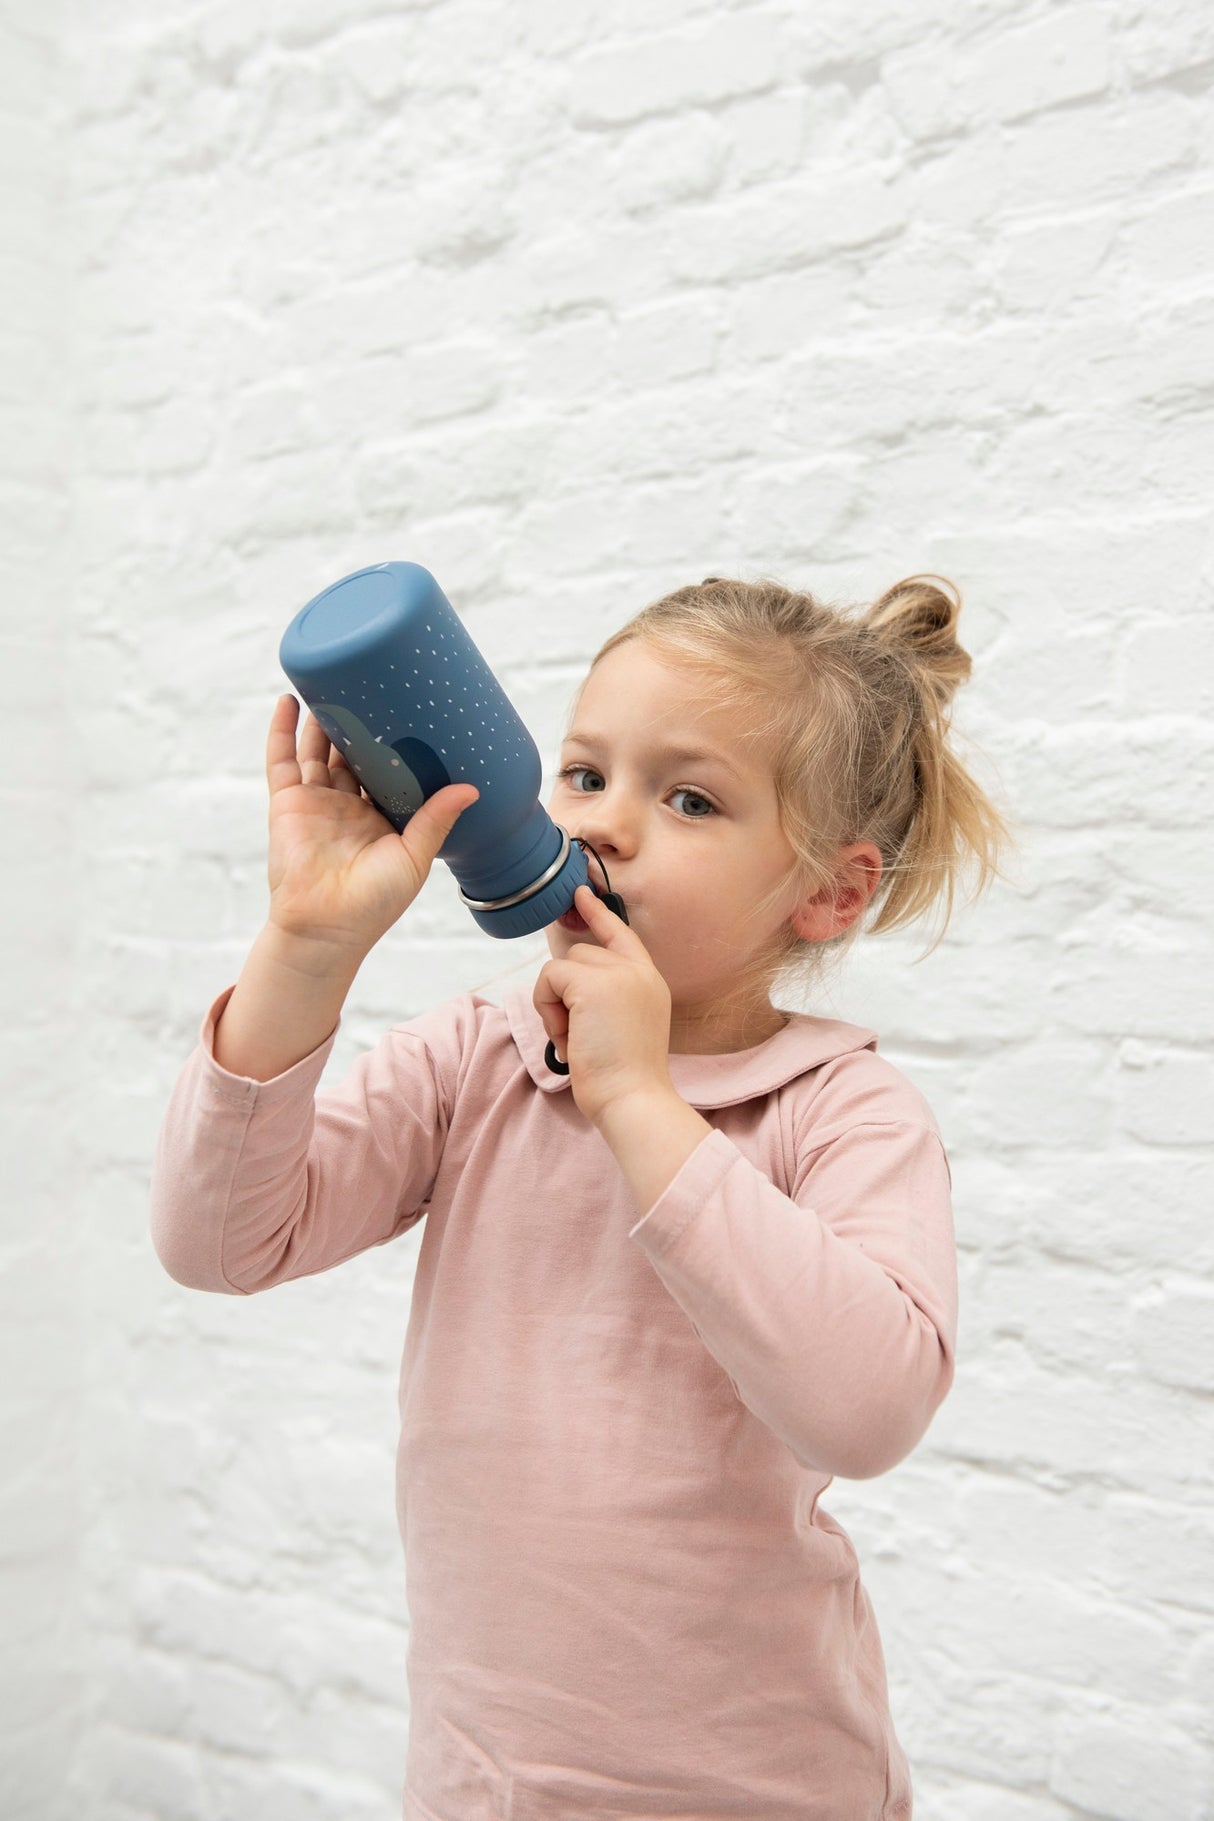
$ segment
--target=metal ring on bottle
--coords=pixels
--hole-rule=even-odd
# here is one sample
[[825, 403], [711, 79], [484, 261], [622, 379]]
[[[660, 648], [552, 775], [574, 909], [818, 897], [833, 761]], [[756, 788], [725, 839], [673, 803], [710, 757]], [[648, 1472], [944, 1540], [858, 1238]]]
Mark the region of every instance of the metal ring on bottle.
[[521, 892], [495, 900], [483, 901], [471, 900], [461, 889], [460, 898], [470, 910], [485, 912], [498, 911], [525, 902], [545, 888], [560, 871], [568, 858], [571, 848], [570, 836], [561, 825], [555, 825], [562, 837], [562, 846], [557, 858], [541, 876]]

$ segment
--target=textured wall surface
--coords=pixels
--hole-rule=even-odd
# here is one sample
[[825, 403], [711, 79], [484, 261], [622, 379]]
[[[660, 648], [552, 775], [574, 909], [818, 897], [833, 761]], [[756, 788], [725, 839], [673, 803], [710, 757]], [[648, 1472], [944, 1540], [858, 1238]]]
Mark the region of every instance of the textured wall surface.
[[[975, 671], [958, 716], [1021, 832], [1011, 874], [918, 965], [916, 941], [872, 938], [811, 1006], [868, 1023], [934, 1102], [953, 1155], [963, 1300], [959, 1380], [923, 1447], [892, 1475], [827, 1496], [856, 1541], [887, 1646], [894, 1716], [915, 1768], [920, 1821], [1200, 1821], [1214, 1816], [1214, 1225], [1210, 1218], [1212, 509], [1214, 385], [1214, 11], [1186, 0], [725, 3], [721, 0], [433, 0], [11, 2], [3, 9], [4, 397], [6, 808], [22, 865], [7, 956], [6, 1101], [18, 1169], [0, 1255], [5, 1354], [0, 1808], [8, 1821], [388, 1821], [398, 1813], [407, 1731], [403, 1576], [392, 1505], [397, 1375], [416, 1241], [250, 1301], [190, 1294], [163, 1275], [147, 1240], [147, 1180], [162, 1107], [211, 996], [235, 977], [266, 910], [263, 751], [283, 627], [316, 588], [363, 563], [406, 556], [435, 571], [553, 764], [565, 704], [599, 641], [647, 598], [705, 573], [771, 574], [846, 602], [929, 568], [960, 584]], [[547, 953], [479, 936], [439, 866], [415, 908], [372, 955], [349, 1000], [328, 1080], [390, 1022]]]
[[68, 683], [73, 622], [68, 591], [72, 404], [64, 357], [70, 340], [71, 264], [64, 205], [66, 87], [58, 46], [62, 7], [50, 0], [36, 11], [0, 3], [0, 699], [7, 756], [0, 792], [4, 836], [0, 960], [4, 1015], [0, 1023], [0, 1092], [3, 1096], [3, 1167], [0, 1191], [0, 1816], [34, 1817], [63, 1815], [64, 1770], [83, 1734], [85, 1637], [79, 1598], [84, 1519], [80, 1498], [86, 1332], [80, 1222], [85, 1215], [83, 1148], [72, 1126], [81, 1083], [72, 961], [81, 877], [71, 837], [87, 774]]

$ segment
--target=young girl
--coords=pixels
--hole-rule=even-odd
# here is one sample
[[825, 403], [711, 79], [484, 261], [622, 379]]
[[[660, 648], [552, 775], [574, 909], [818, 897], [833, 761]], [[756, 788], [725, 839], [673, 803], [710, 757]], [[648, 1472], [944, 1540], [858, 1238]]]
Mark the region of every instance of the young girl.
[[890, 928], [952, 901], [956, 869], [971, 856], [984, 884], [995, 868], [1001, 819], [947, 745], [949, 696], [968, 672], [948, 583], [904, 581], [857, 618], [780, 587], [710, 579], [645, 608], [599, 651], [577, 698], [549, 813], [591, 850], [594, 883], [622, 894], [627, 924], [583, 886], [535, 981], [491, 1001], [474, 991], [392, 1028], [333, 1091], [316, 1092], [348, 989], [371, 946], [410, 906], [474, 787], [445, 786], [396, 835], [311, 717], [296, 746], [294, 697], [279, 698], [268, 738], [270, 912], [237, 984], [218, 995], [171, 1097], [157, 1151], [151, 1203], [156, 1251], [173, 1278], [195, 1288], [245, 1295], [332, 1266], [425, 1220], [402, 1366], [398, 1500], [411, 1622], [406, 1821], [708, 1821], [871, 1821], [911, 1815], [909, 1771], [891, 1724], [881, 1646], [850, 1542], [819, 1502], [831, 1479], [885, 1473], [921, 1439], [953, 1376], [956, 1287], [947, 1162], [930, 1108], [862, 1028], [779, 1009], [771, 994], [861, 927]]

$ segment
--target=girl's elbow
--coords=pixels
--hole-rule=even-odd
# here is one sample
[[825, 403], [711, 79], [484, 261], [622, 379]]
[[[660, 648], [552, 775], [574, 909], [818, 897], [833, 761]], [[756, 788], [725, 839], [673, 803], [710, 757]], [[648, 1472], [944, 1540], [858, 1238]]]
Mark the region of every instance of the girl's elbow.
[[892, 1396], [875, 1395], [852, 1406], [848, 1419], [832, 1440], [830, 1463], [818, 1463], [839, 1479], [872, 1480], [891, 1470], [908, 1457], [923, 1439], [954, 1378], [952, 1352], [939, 1340], [932, 1358], [923, 1361], [918, 1374], [909, 1375]]
[[153, 1250], [162, 1268], [173, 1281], [187, 1289], [221, 1294], [238, 1295], [243, 1293], [239, 1287], [229, 1281], [204, 1246], [199, 1243], [197, 1237], [174, 1226], [164, 1226], [154, 1219], [151, 1228]]
[[831, 1470], [833, 1478], [859, 1481], [875, 1479], [892, 1470], [912, 1452], [926, 1430], [925, 1423], [910, 1430], [878, 1431], [850, 1438], [836, 1451]]

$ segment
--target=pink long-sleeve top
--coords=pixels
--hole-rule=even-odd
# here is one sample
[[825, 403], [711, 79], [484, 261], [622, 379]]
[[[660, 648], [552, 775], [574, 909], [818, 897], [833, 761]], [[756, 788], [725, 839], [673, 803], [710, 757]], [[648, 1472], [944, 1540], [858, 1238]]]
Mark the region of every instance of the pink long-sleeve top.
[[397, 1498], [411, 1623], [405, 1821], [709, 1821], [902, 1821], [912, 1812], [908, 1768], [891, 1723], [882, 1650], [850, 1541], [819, 1503], [832, 1476], [869, 1477], [891, 1468], [916, 1445], [952, 1381], [957, 1286], [947, 1163], [930, 1109], [863, 1028], [796, 1014], [768, 1041], [738, 1054], [669, 1057], [674, 1087], [713, 1127], [652, 1207], [638, 1208], [608, 1146], [543, 1059], [546, 1037], [527, 983], [495, 1002], [470, 993], [389, 1030], [334, 1089], [317, 1089], [336, 1031], [310, 1055], [265, 1084], [231, 1075], [213, 1060], [213, 1031], [232, 988], [217, 997], [171, 1095], [154, 1160], [151, 1227], [158, 1256], [174, 1279], [198, 1289], [246, 1295], [329, 1267], [424, 1221], [401, 1373]]

